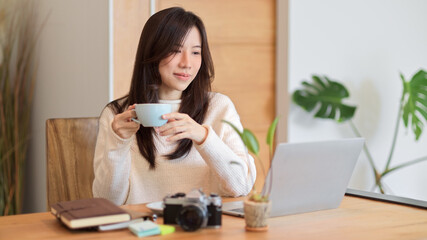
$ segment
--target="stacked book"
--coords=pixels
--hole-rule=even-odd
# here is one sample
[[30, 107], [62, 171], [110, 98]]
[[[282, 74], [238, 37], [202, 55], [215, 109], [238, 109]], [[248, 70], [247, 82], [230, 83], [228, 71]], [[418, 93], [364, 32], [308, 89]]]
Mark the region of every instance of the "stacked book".
[[66, 226], [71, 229], [95, 228], [101, 231], [107, 231], [127, 228], [139, 237], [163, 234], [161, 235], [168, 234], [175, 232], [175, 227], [163, 225], [159, 225], [153, 222], [157, 219], [155, 214], [143, 213], [132, 211], [127, 212], [106, 199], [100, 198], [94, 198], [90, 199], [84, 199], [57, 203], [51, 206], [51, 213], [55, 216]]
[[108, 200], [101, 198], [93, 198], [89, 199], [84, 199], [57, 203], [51, 206], [51, 213], [70, 229], [76, 229], [92, 227], [108, 224], [130, 221], [131, 217], [129, 213]]

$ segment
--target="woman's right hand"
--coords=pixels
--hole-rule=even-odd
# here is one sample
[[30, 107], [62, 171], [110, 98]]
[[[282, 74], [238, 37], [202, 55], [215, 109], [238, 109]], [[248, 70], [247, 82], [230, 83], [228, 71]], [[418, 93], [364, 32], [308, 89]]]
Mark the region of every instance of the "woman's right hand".
[[132, 118], [136, 118], [136, 114], [134, 110], [135, 108], [135, 104], [130, 106], [129, 106], [127, 110], [122, 113], [118, 114], [116, 114], [112, 122], [112, 128], [115, 133], [120, 137], [124, 139], [128, 139], [138, 131], [140, 127], [140, 124], [133, 121], [132, 122]]

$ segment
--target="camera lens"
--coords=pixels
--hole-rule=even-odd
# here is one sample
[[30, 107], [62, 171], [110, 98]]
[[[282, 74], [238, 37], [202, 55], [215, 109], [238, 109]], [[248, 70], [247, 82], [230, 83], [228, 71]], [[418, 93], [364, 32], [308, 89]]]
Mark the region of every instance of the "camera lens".
[[194, 205], [189, 205], [191, 206], [186, 206], [182, 208], [177, 217], [177, 221], [180, 226], [186, 231], [194, 231], [200, 228], [207, 219], [206, 217], [206, 213], [199, 207]]

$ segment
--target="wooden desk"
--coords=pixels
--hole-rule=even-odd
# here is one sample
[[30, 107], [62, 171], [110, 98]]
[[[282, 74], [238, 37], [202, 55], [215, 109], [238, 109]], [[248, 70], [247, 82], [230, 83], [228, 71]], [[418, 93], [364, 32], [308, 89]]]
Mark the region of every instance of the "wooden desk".
[[[196, 232], [183, 232], [179, 227], [175, 233], [169, 235], [148, 237], [147, 239], [230, 239], [236, 240], [241, 239], [360, 239], [427, 239], [427, 210], [411, 207], [346, 196], [338, 209], [328, 210], [302, 214], [279, 217], [269, 219], [269, 231], [260, 233], [246, 232], [244, 228], [244, 219], [223, 215], [223, 227], [216, 229], [202, 229]], [[49, 212], [0, 217], [0, 239], [138, 239], [128, 229], [106, 232], [70, 231], [61, 225]], [[140, 211], [147, 211], [144, 205], [129, 205], [124, 208]], [[158, 222], [163, 223], [161, 218]]]

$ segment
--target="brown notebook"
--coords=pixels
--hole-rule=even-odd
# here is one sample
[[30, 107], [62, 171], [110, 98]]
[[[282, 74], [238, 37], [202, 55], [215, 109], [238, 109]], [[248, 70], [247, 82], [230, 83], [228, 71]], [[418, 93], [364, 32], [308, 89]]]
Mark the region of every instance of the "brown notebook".
[[91, 227], [107, 224], [116, 223], [130, 220], [130, 214], [113, 203], [108, 200], [101, 198], [93, 198], [89, 199], [84, 199], [71, 201], [61, 202], [55, 204], [51, 206], [51, 213], [55, 216], [68, 227], [72, 229]]

